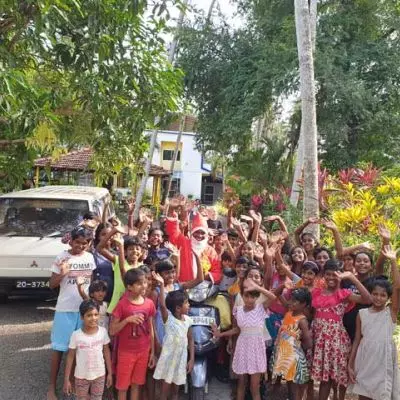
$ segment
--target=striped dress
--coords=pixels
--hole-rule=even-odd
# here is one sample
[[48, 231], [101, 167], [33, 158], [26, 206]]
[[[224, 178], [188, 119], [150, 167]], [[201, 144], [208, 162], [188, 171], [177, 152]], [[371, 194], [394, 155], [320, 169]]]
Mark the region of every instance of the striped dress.
[[257, 304], [251, 311], [246, 311], [243, 306], [234, 307], [233, 314], [237, 320], [237, 324], [240, 329], [240, 333], [236, 345], [233, 359], [232, 368], [237, 375], [246, 374], [265, 373], [267, 369], [266, 350], [264, 331], [264, 320], [268, 316], [262, 304]]

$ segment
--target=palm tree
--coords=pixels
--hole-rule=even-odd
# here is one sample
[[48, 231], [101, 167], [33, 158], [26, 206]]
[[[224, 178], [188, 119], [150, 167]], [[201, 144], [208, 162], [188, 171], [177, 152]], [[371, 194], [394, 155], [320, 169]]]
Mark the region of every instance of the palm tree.
[[316, 104], [315, 93], [314, 67], [313, 54], [313, 41], [315, 41], [315, 23], [312, 19], [311, 15], [316, 18], [316, 0], [294, 0], [295, 10], [296, 30], [298, 54], [300, 70], [301, 112], [302, 116], [300, 142], [299, 146], [303, 146], [304, 199], [303, 206], [303, 218], [318, 217], [319, 213], [318, 192], [318, 167], [317, 144]]

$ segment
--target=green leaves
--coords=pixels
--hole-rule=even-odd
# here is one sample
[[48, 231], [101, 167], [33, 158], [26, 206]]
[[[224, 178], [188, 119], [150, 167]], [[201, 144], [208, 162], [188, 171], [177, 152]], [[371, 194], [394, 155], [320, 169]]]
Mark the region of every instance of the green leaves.
[[[29, 143], [36, 153], [30, 151], [31, 156], [52, 154], [51, 147], [71, 148], [88, 144], [94, 148], [99, 182], [108, 179], [125, 161], [129, 164], [141, 159], [146, 148], [143, 132], [146, 127], [152, 126], [156, 117], [178, 110], [182, 87], [182, 72], [169, 65], [160, 35], [165, 28], [165, 20], [168, 6], [179, 1], [160, 0], [155, 14], [145, 13], [147, 2], [139, 0], [58, 0], [54, 1], [40, 0], [21, 9], [20, 1], [0, 1], [0, 9], [8, 11], [0, 25], [0, 36], [2, 43], [0, 50], [0, 115], [3, 121], [0, 132], [0, 139], [11, 139], [30, 138]], [[54, 136], [42, 135], [43, 127], [50, 123]], [[8, 151], [12, 153], [18, 150], [9, 146]], [[41, 140], [36, 139], [39, 131]]]

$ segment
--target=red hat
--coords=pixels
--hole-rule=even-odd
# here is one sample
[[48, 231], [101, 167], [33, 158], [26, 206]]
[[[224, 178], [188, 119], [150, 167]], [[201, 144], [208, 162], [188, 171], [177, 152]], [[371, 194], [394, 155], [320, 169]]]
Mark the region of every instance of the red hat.
[[208, 232], [208, 228], [207, 221], [200, 213], [196, 213], [193, 218], [192, 223], [192, 227], [191, 232], [193, 233], [196, 231], [201, 230], [205, 232], [206, 233]]

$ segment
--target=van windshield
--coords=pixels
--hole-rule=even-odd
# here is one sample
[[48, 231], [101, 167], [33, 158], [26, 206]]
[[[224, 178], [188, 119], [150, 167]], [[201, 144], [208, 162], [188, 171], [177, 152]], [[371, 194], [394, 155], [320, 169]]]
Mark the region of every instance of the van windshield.
[[80, 223], [83, 215], [89, 211], [88, 202], [83, 200], [34, 199], [20, 198], [0, 198], [0, 236], [36, 236], [40, 237], [47, 236], [61, 236], [66, 232], [70, 231]]

